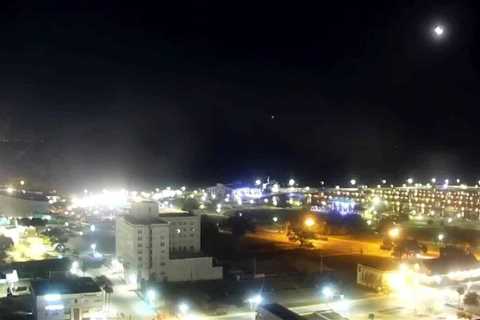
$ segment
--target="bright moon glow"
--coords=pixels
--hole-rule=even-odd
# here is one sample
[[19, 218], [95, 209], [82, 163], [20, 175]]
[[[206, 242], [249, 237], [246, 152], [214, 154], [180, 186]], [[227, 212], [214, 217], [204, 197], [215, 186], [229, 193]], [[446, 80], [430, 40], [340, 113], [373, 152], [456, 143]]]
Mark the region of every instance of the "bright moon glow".
[[440, 25], [436, 25], [438, 26], [435, 26], [433, 30], [436, 36], [440, 37], [441, 36], [444, 34], [444, 27]]

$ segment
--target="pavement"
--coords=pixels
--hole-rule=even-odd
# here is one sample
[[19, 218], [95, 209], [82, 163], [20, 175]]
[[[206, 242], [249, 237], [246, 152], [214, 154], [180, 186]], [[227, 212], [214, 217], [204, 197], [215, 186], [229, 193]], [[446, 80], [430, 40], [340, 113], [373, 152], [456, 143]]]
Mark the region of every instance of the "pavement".
[[[406, 304], [402, 297], [395, 295], [380, 295], [376, 296], [351, 300], [328, 303], [323, 303], [290, 308], [293, 311], [301, 315], [305, 315], [328, 310], [332, 310], [349, 319], [355, 320], [368, 319], [369, 314], [373, 313], [376, 319], [384, 320], [409, 319], [442, 320], [456, 318], [456, 309], [445, 305], [440, 310], [430, 311], [412, 308], [412, 304]], [[250, 320], [254, 319], [254, 312], [243, 312], [241, 313], [234, 313], [218, 316], [205, 317], [205, 319], [212, 320]]]

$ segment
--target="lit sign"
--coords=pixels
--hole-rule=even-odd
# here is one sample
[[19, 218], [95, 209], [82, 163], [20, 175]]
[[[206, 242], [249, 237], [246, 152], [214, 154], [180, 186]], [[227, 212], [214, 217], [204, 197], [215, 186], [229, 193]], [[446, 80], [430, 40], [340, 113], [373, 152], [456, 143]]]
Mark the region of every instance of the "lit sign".
[[45, 300], [50, 302], [54, 301], [58, 301], [62, 298], [61, 297], [59, 294], [48, 294], [44, 296], [44, 298]]
[[45, 308], [45, 310], [54, 311], [59, 310], [63, 310], [64, 308], [64, 306], [59, 304], [55, 305], [47, 305]]
[[354, 213], [355, 205], [356, 205], [354, 201], [350, 199], [338, 198], [334, 198], [332, 202], [331, 203], [331, 208], [336, 211], [337, 211], [342, 215], [350, 214]]

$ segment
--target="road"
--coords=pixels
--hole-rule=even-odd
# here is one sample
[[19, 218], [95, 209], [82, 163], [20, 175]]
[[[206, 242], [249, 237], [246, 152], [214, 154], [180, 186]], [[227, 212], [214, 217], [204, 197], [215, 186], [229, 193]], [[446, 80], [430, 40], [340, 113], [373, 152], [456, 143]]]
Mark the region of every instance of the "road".
[[[334, 310], [343, 316], [353, 320], [368, 319], [368, 315], [372, 313], [375, 315], [375, 319], [385, 320], [408, 319], [420, 319], [430, 320], [451, 319], [456, 318], [456, 309], [445, 306], [435, 312], [421, 312], [424, 310], [415, 310], [411, 304], [406, 304], [404, 299], [396, 295], [380, 296], [376, 296], [341, 302], [324, 303], [291, 308], [291, 310], [301, 315], [306, 315], [327, 310]], [[244, 312], [242, 313], [235, 313], [219, 316], [206, 317], [206, 319], [213, 320], [252, 320], [254, 316], [253, 312]]]
[[154, 309], [142, 300], [132, 286], [125, 283], [121, 274], [113, 272], [112, 270], [106, 267], [99, 268], [86, 270], [85, 276], [95, 277], [103, 275], [112, 281], [113, 285], [113, 292], [110, 298], [110, 302], [106, 307], [106, 312], [110, 319], [129, 319], [143, 320], [152, 319], [155, 315]]
[[[340, 237], [329, 236], [324, 240], [309, 240], [317, 249], [323, 249], [332, 254], [361, 254], [385, 257], [391, 257], [390, 251], [382, 250], [380, 248], [381, 241], [377, 240], [366, 240], [348, 239]], [[249, 237], [272, 241], [293, 247], [291, 248], [298, 248], [298, 244], [290, 242], [284, 233], [275, 232], [259, 228], [253, 233], [248, 235]]]

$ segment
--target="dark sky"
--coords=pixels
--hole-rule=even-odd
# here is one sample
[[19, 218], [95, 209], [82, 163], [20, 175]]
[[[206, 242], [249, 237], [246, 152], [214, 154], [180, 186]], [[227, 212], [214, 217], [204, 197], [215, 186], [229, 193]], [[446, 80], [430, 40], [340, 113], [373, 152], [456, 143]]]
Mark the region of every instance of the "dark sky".
[[[363, 182], [375, 183], [384, 177], [399, 181], [409, 177], [450, 176], [476, 181], [480, 176], [478, 138], [480, 78], [479, 8], [475, 1], [159, 1], [152, 3], [109, 1], [10, 1], [0, 12], [0, 179], [21, 176], [35, 182], [59, 187], [161, 185], [172, 183], [206, 184], [269, 175], [285, 179], [292, 176], [313, 186], [323, 179], [334, 183], [344, 183], [354, 176]], [[442, 22], [447, 30], [442, 40], [432, 38], [431, 27]]]

